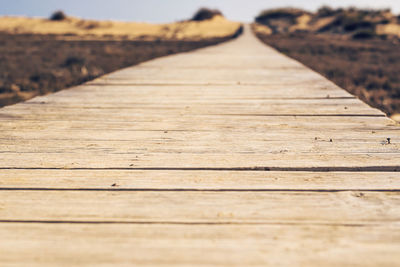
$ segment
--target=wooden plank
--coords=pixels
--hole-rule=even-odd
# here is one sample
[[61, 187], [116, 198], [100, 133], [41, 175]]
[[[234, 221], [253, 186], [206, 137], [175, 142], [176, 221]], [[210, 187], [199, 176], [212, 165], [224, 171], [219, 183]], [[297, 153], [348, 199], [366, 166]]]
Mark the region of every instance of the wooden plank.
[[[270, 132], [253, 132], [251, 141], [242, 139], [243, 132], [196, 131], [134, 131], [121, 125], [121, 128], [111, 129], [95, 127], [91, 129], [85, 128], [59, 129], [49, 132], [48, 128], [37, 130], [32, 135], [32, 130], [28, 128], [24, 131], [2, 130], [3, 138], [0, 142], [0, 152], [12, 151], [19, 152], [40, 152], [44, 151], [55, 152], [60, 150], [71, 151], [87, 150], [89, 145], [94, 149], [106, 149], [110, 152], [125, 151], [128, 144], [131, 149], [145, 148], [149, 153], [154, 149], [159, 149], [161, 144], [165, 150], [184, 149], [189, 149], [193, 148], [216, 151], [223, 150], [238, 151], [238, 152], [251, 149], [254, 153], [272, 153], [279, 149], [285, 152], [292, 152], [296, 151], [301, 153], [323, 151], [329, 153], [333, 152], [346, 153], [359, 153], [364, 150], [366, 154], [382, 152], [395, 153], [400, 152], [400, 139], [397, 139], [398, 131], [373, 131], [363, 132], [362, 136], [357, 133], [351, 134], [338, 130], [328, 130], [323, 133], [301, 129], [282, 129]], [[294, 145], [293, 141], [303, 141]], [[386, 138], [391, 138], [390, 145]], [[350, 145], [353, 150], [348, 150]]]
[[[221, 104], [217, 107], [211, 107], [207, 109], [208, 104], [203, 107], [187, 106], [187, 108], [178, 108], [162, 106], [154, 107], [146, 107], [142, 106], [126, 108], [120, 107], [118, 114], [121, 118], [128, 117], [132, 120], [137, 120], [143, 118], [148, 118], [153, 114], [161, 118], [166, 117], [181, 116], [191, 116], [195, 118], [199, 116], [212, 116], [225, 118], [236, 116], [245, 116], [249, 117], [253, 116], [260, 117], [281, 116], [279, 115], [292, 116], [334, 116], [377, 116], [384, 117], [383, 115], [370, 108], [354, 105], [354, 108], [343, 105], [324, 105], [316, 106], [311, 105], [306, 109], [306, 105], [302, 106], [289, 105], [261, 106], [252, 108], [248, 107], [242, 107], [238, 106], [234, 107], [225, 106]], [[73, 118], [79, 116], [83, 116], [83, 118], [104, 117], [105, 119], [114, 117], [117, 114], [110, 114], [110, 112], [115, 111], [116, 107], [92, 108], [61, 108], [52, 109], [44, 107], [42, 111], [27, 108], [18, 110], [17, 108], [11, 113], [5, 114], [13, 116], [23, 116], [27, 119], [32, 119], [40, 115], [42, 119], [46, 118], [51, 119], [59, 115], [61, 111], [64, 118]], [[161, 112], [164, 116], [160, 117]]]
[[134, 99], [125, 99], [126, 102], [122, 103], [120, 102], [117, 108], [115, 101], [106, 96], [103, 99], [99, 97], [99, 101], [94, 101], [90, 102], [86, 101], [71, 99], [63, 99], [65, 102], [48, 102], [44, 104], [37, 101], [24, 103], [13, 108], [13, 110], [20, 111], [24, 110], [31, 111], [45, 110], [47, 112], [53, 112], [57, 109], [67, 112], [71, 109], [90, 109], [101, 110], [114, 109], [118, 108], [124, 112], [131, 109], [167, 109], [176, 110], [185, 109], [188, 107], [197, 109], [203, 106], [209, 109], [217, 110], [221, 107], [226, 108], [237, 108], [242, 109], [252, 107], [256, 110], [263, 108], [267, 111], [267, 108], [283, 106], [284, 107], [291, 106], [300, 108], [306, 106], [317, 108], [322, 108], [323, 106], [342, 107], [347, 107], [350, 109], [361, 110], [369, 106], [354, 98], [338, 99], [325, 98], [307, 99], [308, 98], [300, 99], [233, 99], [233, 100], [224, 98], [218, 99], [214, 96], [213, 100], [200, 98], [182, 98], [182, 95], [177, 99], [174, 97], [161, 97], [162, 101], [155, 103], [155, 99], [144, 98]]
[[[243, 70], [225, 70], [215, 69], [211, 71], [204, 71], [200, 77], [197, 70], [185, 69], [181, 69], [173, 71], [163, 71], [147, 69], [134, 69], [131, 73], [124, 75], [123, 73], [119, 73], [112, 76], [111, 75], [102, 78], [98, 78], [95, 82], [105, 83], [132, 84], [201, 84], [232, 85], [236, 84], [253, 85], [275, 85], [279, 84], [289, 86], [295, 83], [304, 84], [318, 82], [323, 78], [313, 73], [305, 75], [301, 73], [295, 73], [287, 75], [283, 74], [279, 75], [260, 69], [248, 70], [247, 72], [243, 72]], [[155, 75], [160, 76], [155, 80], [151, 78]]]
[[88, 190], [92, 189], [107, 190], [222, 190], [244, 191], [272, 190], [300, 190], [307, 190], [311, 191], [324, 190], [332, 191], [339, 190], [400, 190], [400, 173], [394, 172], [281, 172], [273, 171], [269, 172], [257, 171], [189, 171], [150, 170], [146, 171], [134, 170], [0, 170], [0, 190], [5, 189], [29, 189], [36, 190], [45, 189]]
[[398, 224], [387, 224], [360, 227], [350, 226], [306, 225], [259, 225], [255, 226], [237, 225], [123, 225], [53, 224], [2, 224], [0, 228], [0, 261], [3, 266], [14, 266], [16, 262], [21, 266], [94, 266], [112, 265], [169, 266], [274, 266], [278, 265], [303, 266], [395, 266], [400, 264], [399, 252], [400, 248], [400, 230]]
[[[122, 116], [131, 115], [133, 118], [139, 116], [147, 116], [153, 114], [161, 115], [167, 117], [181, 115], [212, 115], [216, 116], [221, 115], [233, 115], [237, 114], [244, 115], [261, 115], [270, 114], [274, 115], [285, 114], [299, 115], [310, 114], [316, 114], [320, 115], [329, 114], [349, 115], [353, 114], [368, 115], [376, 115], [385, 116], [382, 112], [374, 109], [356, 99], [282, 99], [265, 99], [226, 101], [227, 100], [207, 101], [181, 100], [177, 102], [172, 99], [166, 99], [161, 103], [154, 103], [155, 99], [149, 99], [140, 102], [121, 104], [116, 105], [115, 100], [110, 103], [79, 104], [55, 104], [33, 105], [28, 103], [15, 106], [11, 109], [6, 109], [2, 110], [2, 115], [47, 115], [63, 113], [72, 115], [95, 114], [99, 117], [105, 117], [112, 111], [118, 110], [118, 114]], [[108, 97], [109, 102], [113, 97]]]
[[[120, 125], [112, 123], [108, 124], [86, 126], [85, 124], [77, 124], [70, 128], [63, 128], [62, 125], [55, 123], [49, 125], [41, 123], [27, 124], [25, 128], [17, 131], [10, 128], [6, 130], [2, 130], [3, 135], [0, 139], [0, 145], [4, 150], [4, 147], [16, 146], [28, 143], [33, 145], [42, 141], [53, 146], [62, 146], [69, 141], [71, 145], [87, 142], [95, 142], [92, 144], [105, 145], [114, 143], [131, 142], [132, 145], [139, 141], [152, 142], [158, 142], [162, 141], [166, 143], [184, 143], [184, 138], [191, 137], [190, 144], [200, 144], [204, 142], [214, 142], [217, 140], [222, 143], [234, 142], [234, 139], [239, 137], [246, 129], [236, 129], [233, 131], [226, 129], [219, 131], [219, 136], [216, 137], [216, 130], [177, 130], [165, 128], [156, 130], [124, 129], [122, 124]], [[304, 141], [307, 145], [320, 146], [329, 145], [331, 139], [339, 144], [339, 148], [344, 144], [350, 145], [356, 149], [369, 146], [372, 148], [378, 144], [382, 147], [389, 150], [394, 151], [398, 145], [399, 141], [397, 138], [398, 131], [394, 130], [386, 130], [376, 129], [372, 131], [364, 129], [348, 133], [340, 129], [327, 129], [323, 132], [313, 129], [288, 129], [282, 128], [263, 133], [261, 129], [255, 129], [253, 134], [254, 138], [252, 143], [266, 144], [266, 143], [286, 146], [294, 141]], [[388, 148], [387, 138], [391, 138], [391, 143]], [[237, 143], [242, 144], [245, 142], [241, 140]], [[304, 147], [304, 144], [297, 147]], [[330, 144], [330, 148], [335, 147]]]
[[314, 223], [337, 224], [374, 224], [382, 222], [398, 222], [400, 215], [400, 192], [365, 192], [361, 191], [331, 192], [194, 192], [177, 191], [175, 192], [143, 191], [132, 192], [124, 191], [117, 192], [99, 191], [15, 191], [1, 190], [0, 195], [0, 220], [23, 221], [52, 221], [115, 222], [166, 223], [170, 222], [193, 223], [295, 223], [310, 224]]
[[[380, 124], [375, 124], [368, 128], [364, 124], [358, 123], [355, 119], [351, 122], [331, 125], [329, 126], [327, 119], [324, 124], [321, 120], [321, 127], [324, 127], [324, 131], [320, 131], [304, 118], [299, 117], [297, 123], [286, 124], [278, 121], [268, 123], [268, 124], [261, 123], [255, 124], [245, 123], [230, 128], [228, 124], [213, 125], [211, 121], [208, 128], [202, 127], [184, 128], [179, 128], [171, 124], [168, 128], [165, 123], [156, 128], [156, 123], [148, 124], [148, 129], [138, 127], [138, 123], [130, 122], [122, 123], [124, 122], [103, 121], [93, 122], [77, 121], [67, 124], [62, 121], [24, 121], [23, 123], [14, 121], [3, 122], [0, 128], [2, 134], [0, 140], [16, 141], [31, 140], [67, 140], [132, 141], [140, 139], [160, 139], [181, 140], [189, 136], [195, 140], [215, 139], [215, 135], [219, 134], [219, 139], [224, 138], [229, 139], [233, 138], [240, 139], [240, 136], [247, 132], [251, 129], [253, 140], [275, 141], [306, 140], [323, 141], [327, 141], [331, 138], [338, 141], [361, 142], [380, 142], [390, 136], [393, 140], [393, 144], [396, 145], [396, 139], [400, 130], [393, 127], [378, 126]], [[345, 129], [352, 129], [348, 133]], [[184, 124], [185, 120], [178, 122]]]
[[[174, 140], [171, 138], [159, 136], [160, 137], [150, 138], [143, 137], [130, 141], [99, 141], [91, 140], [87, 141], [75, 140], [56, 140], [52, 141], [40, 140], [19, 140], [14, 145], [14, 142], [0, 142], [0, 152], [6, 161], [7, 156], [13, 154], [17, 154], [21, 157], [25, 156], [29, 158], [33, 154], [54, 154], [54, 157], [62, 157], [66, 154], [75, 154], [77, 158], [82, 157], [86, 154], [95, 154], [99, 157], [119, 158], [118, 155], [137, 156], [138, 166], [145, 156], [148, 159], [158, 157], [165, 157], [165, 154], [187, 156], [203, 154], [211, 155], [230, 154], [226, 158], [238, 156], [242, 154], [256, 154], [265, 157], [265, 159], [270, 158], [268, 154], [275, 155], [281, 155], [280, 157], [276, 156], [276, 159], [297, 155], [301, 155], [314, 157], [322, 153], [328, 156], [345, 156], [349, 159], [353, 158], [357, 158], [359, 154], [374, 155], [376, 160], [383, 159], [387, 156], [400, 155], [400, 144], [388, 144], [387, 139], [363, 140], [340, 140], [318, 139], [303, 140], [297, 145], [298, 140], [294, 140], [289, 137], [282, 140], [275, 141], [267, 140], [254, 140], [251, 142], [235, 142], [233, 138], [227, 137], [220, 138], [216, 143], [212, 138], [196, 140], [187, 143], [183, 140]], [[206, 166], [208, 165], [206, 159], [199, 160]], [[187, 139], [194, 135], [187, 134]], [[352, 150], [347, 149], [352, 145]], [[27, 158], [24, 162], [30, 162]], [[216, 147], [217, 143], [222, 146]], [[395, 139], [390, 142], [399, 141]], [[277, 167], [279, 166], [273, 165], [270, 167]], [[242, 156], [244, 161], [246, 156]]]
[[[25, 125], [40, 124], [55, 125], [59, 122], [64, 128], [72, 128], [76, 125], [82, 124], [89, 128], [93, 125], [116, 125], [122, 128], [121, 131], [125, 129], [134, 130], [163, 130], [167, 129], [174, 130], [214, 130], [223, 131], [227, 129], [234, 131], [238, 129], [255, 129], [258, 127], [262, 127], [264, 131], [282, 129], [302, 129], [306, 130], [315, 129], [348, 129], [349, 134], [355, 130], [366, 130], [373, 131], [377, 129], [382, 130], [392, 130], [399, 131], [397, 124], [393, 121], [387, 118], [370, 116], [340, 116], [318, 115], [300, 116], [295, 114], [264, 116], [212, 116], [208, 115], [188, 116], [164, 117], [158, 114], [149, 114], [146, 116], [134, 117], [134, 113], [129, 115], [121, 116], [110, 110], [106, 117], [99, 117], [94, 114], [88, 114], [70, 115], [61, 113], [48, 116], [45, 112], [39, 115], [14, 115], [6, 114], [0, 115], [1, 126], [5, 131], [7, 126], [15, 127], [10, 129], [14, 130], [18, 126], [22, 130]], [[194, 119], [197, 123], [193, 124]], [[126, 127], [122, 127], [125, 123]]]
[[309, 152], [302, 153], [286, 152], [284, 148], [277, 148], [274, 152], [258, 153], [246, 150], [240, 151], [233, 151], [228, 146], [225, 150], [211, 151], [195, 148], [182, 149], [176, 148], [172, 151], [168, 149], [163, 149], [162, 142], [159, 149], [148, 153], [145, 147], [113, 153], [106, 150], [101, 153], [87, 145], [88, 149], [84, 153], [65, 150], [50, 153], [46, 151], [42, 152], [22, 153], [10, 151], [1, 153], [0, 168], [22, 168], [26, 169], [37, 168], [59, 168], [64, 169], [85, 168], [148, 169], [156, 169], [160, 168], [177, 169], [230, 168], [251, 168], [260, 167], [274, 170], [278, 169], [287, 170], [315, 170], [334, 171], [338, 169], [362, 170], [371, 168], [375, 171], [399, 171], [398, 153], [374, 153], [356, 152], [343, 154], [338, 152], [334, 153]]
[[162, 133], [163, 137], [174, 136], [178, 134], [203, 134], [207, 136], [218, 133], [223, 136], [235, 135], [240, 134], [245, 135], [250, 132], [256, 136], [265, 135], [265, 140], [283, 140], [276, 137], [291, 136], [292, 140], [323, 138], [344, 139], [373, 140], [389, 137], [395, 139], [399, 136], [399, 128], [386, 118], [358, 117], [297, 117], [293, 116], [283, 117], [268, 117], [264, 122], [260, 118], [240, 116], [222, 120], [209, 117], [196, 117], [197, 125], [193, 125], [194, 118], [160, 119], [155, 118], [141, 119], [136, 121], [122, 118], [97, 120], [81, 120], [77, 116], [72, 122], [62, 118], [55, 118], [55, 120], [19, 120], [11, 118], [1, 121], [0, 128], [2, 133], [1, 138], [11, 141], [15, 138], [36, 139], [51, 139], [65, 135], [69, 135], [66, 139], [82, 138], [82, 140], [92, 139], [123, 140], [131, 140], [137, 136], [138, 132], [152, 136], [150, 132]]
[[[89, 102], [94, 101], [98, 97], [100, 102], [104, 97], [110, 96], [113, 92], [117, 92], [121, 95], [129, 97], [120, 99], [122, 104], [125, 100], [132, 101], [131, 96], [133, 99], [148, 99], [153, 96], [156, 99], [161, 99], [165, 101], [165, 96], [169, 99], [174, 98], [180, 99], [181, 98], [189, 99], [194, 98], [209, 99], [212, 101], [215, 99], [248, 99], [283, 98], [306, 98], [310, 99], [317, 98], [325, 98], [329, 95], [330, 98], [339, 97], [355, 97], [331, 84], [329, 82], [308, 84], [296, 84], [283, 88], [279, 85], [261, 86], [238, 85], [238, 84], [228, 86], [208, 85], [200, 85], [196, 86], [192, 85], [175, 86], [167, 85], [158, 86], [152, 85], [117, 85], [119, 84], [109, 85], [102, 83], [95, 85], [91, 83], [76, 87], [50, 95], [38, 97], [28, 101], [28, 103], [46, 101], [63, 101], [63, 99], [74, 101], [81, 101]], [[82, 96], [90, 96], [90, 98], [82, 98]]]

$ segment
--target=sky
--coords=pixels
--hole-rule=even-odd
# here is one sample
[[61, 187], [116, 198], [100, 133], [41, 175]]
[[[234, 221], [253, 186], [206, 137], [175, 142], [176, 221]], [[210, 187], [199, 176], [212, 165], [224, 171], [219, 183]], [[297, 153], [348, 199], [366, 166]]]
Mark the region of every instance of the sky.
[[343, 7], [352, 6], [372, 8], [391, 8], [393, 12], [400, 14], [400, 0], [337, 0], [333, 1], [319, 0], [277, 0], [273, 1], [267, 0], [0, 0], [0, 15], [17, 15], [47, 17], [55, 10], [62, 10], [69, 15], [90, 19], [100, 19], [130, 21], [140, 21], [157, 23], [170, 22], [189, 18], [198, 8], [203, 7], [217, 8], [221, 10], [225, 16], [232, 20], [247, 22], [251, 21], [261, 10], [270, 8], [279, 7], [291, 6], [303, 8], [312, 11], [323, 5], [329, 5], [335, 7]]

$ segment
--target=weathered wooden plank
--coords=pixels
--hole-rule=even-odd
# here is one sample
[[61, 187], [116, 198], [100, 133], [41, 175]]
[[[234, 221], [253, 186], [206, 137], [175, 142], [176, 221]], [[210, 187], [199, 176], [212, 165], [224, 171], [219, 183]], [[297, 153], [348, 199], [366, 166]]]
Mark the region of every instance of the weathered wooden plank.
[[[244, 76], [241, 70], [233, 71], [235, 70], [222, 70], [216, 69], [212, 71], [203, 73], [200, 77], [197, 70], [183, 69], [169, 72], [167, 71], [151, 70], [147, 69], [145, 70], [134, 70], [132, 74], [121, 74], [100, 78], [94, 81], [94, 83], [123, 84], [151, 84], [155, 85], [162, 84], [200, 84], [233, 85], [237, 84], [252, 85], [262, 85], [267, 86], [280, 84], [284, 86], [290, 86], [296, 83], [305, 84], [318, 82], [323, 78], [316, 75], [302, 75], [298, 74], [288, 75], [275, 75], [266, 71], [249, 70]], [[160, 73], [157, 80], [152, 79], [156, 73]]]
[[400, 192], [365, 192], [361, 191], [333, 192], [181, 192], [138, 191], [134, 192], [82, 191], [9, 191], [0, 191], [0, 220], [66, 221], [121, 222], [156, 222], [160, 223], [171, 222], [197, 223], [298, 223], [357, 224], [373, 224], [383, 222], [397, 222], [400, 218]]
[[[116, 155], [125, 154], [129, 156], [137, 155], [138, 167], [145, 156], [148, 159], [158, 157], [166, 157], [168, 153], [172, 156], [178, 154], [185, 156], [197, 155], [201, 154], [214, 155], [227, 154], [226, 159], [234, 157], [243, 157], [243, 161], [246, 161], [244, 154], [256, 154], [265, 158], [270, 158], [267, 154], [281, 155], [282, 159], [287, 156], [289, 157], [294, 155], [315, 157], [322, 153], [328, 156], [347, 156], [348, 159], [357, 158], [359, 154], [372, 155], [378, 160], [385, 158], [385, 155], [390, 156], [400, 155], [400, 147], [399, 138], [389, 142], [397, 142], [397, 144], [388, 144], [387, 139], [365, 140], [337, 140], [330, 142], [329, 139], [321, 140], [301, 140], [287, 138], [283, 141], [259, 140], [235, 142], [233, 138], [226, 137], [220, 138], [216, 142], [211, 138], [186, 142], [182, 139], [176, 140], [166, 137], [147, 138], [143, 137], [130, 141], [100, 141], [90, 140], [86, 141], [76, 140], [55, 140], [51, 141], [39, 140], [17, 140], [17, 142], [0, 142], [0, 154], [4, 155], [4, 160], [11, 154], [17, 154], [22, 158], [24, 153], [28, 159], [23, 161], [28, 163], [32, 153], [37, 155], [44, 154], [58, 154], [53, 157], [61, 157], [65, 154], [75, 154], [77, 158], [84, 157], [85, 154], [105, 157], [109, 154], [109, 159], [118, 158]], [[206, 166], [207, 159], [199, 159]], [[351, 152], [347, 147], [352, 146]], [[192, 137], [188, 133], [187, 138]]]
[[93, 114], [99, 117], [107, 117], [111, 111], [118, 111], [118, 115], [123, 116], [131, 116], [132, 118], [143, 117], [153, 114], [163, 117], [199, 115], [212, 115], [216, 116], [231, 115], [253, 115], [257, 116], [289, 114], [294, 115], [314, 114], [323, 115], [329, 114], [348, 115], [376, 115], [385, 116], [382, 112], [375, 110], [355, 99], [345, 100], [340, 101], [327, 99], [329, 100], [320, 100], [316, 103], [310, 100], [258, 100], [239, 103], [224, 103], [221, 101], [214, 103], [193, 103], [187, 102], [173, 103], [153, 104], [155, 103], [118, 104], [98, 104], [94, 106], [70, 105], [71, 106], [61, 105], [29, 105], [25, 104], [16, 106], [11, 109], [4, 109], [2, 115], [19, 115], [32, 116], [45, 114], [45, 116], [62, 114], [74, 116], [88, 114]]
[[[301, 140], [329, 141], [330, 137], [338, 141], [345, 141], [374, 142], [389, 137], [393, 137], [393, 144], [396, 144], [396, 139], [400, 130], [399, 128], [382, 126], [376, 123], [368, 128], [366, 124], [362, 124], [355, 120], [345, 123], [330, 125], [326, 119], [325, 123], [321, 121], [320, 127], [325, 130], [322, 131], [304, 118], [299, 117], [297, 123], [286, 124], [276, 120], [267, 124], [263, 123], [244, 123], [231, 128], [228, 123], [222, 123], [218, 126], [216, 121], [211, 121], [209, 127], [193, 127], [192, 129], [187, 126], [184, 128], [179, 128], [171, 123], [169, 127], [163, 122], [158, 128], [156, 123], [151, 124], [147, 122], [148, 129], [138, 127], [139, 123], [129, 122], [100, 121], [96, 122], [75, 121], [67, 124], [62, 121], [23, 121], [23, 123], [14, 120], [4, 121], [0, 124], [0, 129], [2, 133], [1, 139], [12, 141], [33, 139], [38, 140], [56, 140], [60, 139], [69, 140], [77, 140], [132, 141], [145, 138], [150, 139], [157, 139], [164, 138], [181, 140], [189, 136], [195, 140], [202, 140], [213, 138], [218, 134], [219, 138], [236, 138], [240, 140], [240, 136], [250, 131], [251, 129], [253, 140], [278, 141]], [[183, 120], [178, 122], [182, 124], [188, 123]], [[350, 128], [353, 131], [345, 131]], [[288, 118], [287, 120], [296, 120]]]
[[[134, 130], [150, 131], [154, 130], [187, 131], [250, 131], [270, 131], [286, 129], [311, 130], [323, 129], [324, 131], [337, 130], [341, 129], [352, 134], [351, 131], [377, 131], [388, 130], [400, 131], [394, 122], [386, 118], [358, 116], [301, 116], [292, 115], [280, 116], [178, 116], [174, 119], [157, 115], [137, 116], [129, 115], [123, 116], [111, 111], [104, 117], [100, 118], [92, 114], [69, 115], [67, 114], [32, 116], [27, 115], [21, 116], [6, 116], [1, 119], [0, 127], [5, 131], [9, 125], [9, 130], [21, 129], [32, 127], [36, 125], [45, 125], [49, 127], [55, 127], [60, 124], [64, 129], [72, 128], [76, 128], [82, 125], [89, 129], [93, 126], [101, 125], [103, 129], [112, 126], [117, 127], [122, 131]], [[42, 128], [37, 127], [38, 131]], [[192, 123], [196, 120], [196, 124]]]
[[[172, 117], [164, 117], [159, 114], [149, 114], [142, 116], [135, 116], [132, 114], [123, 116], [111, 110], [106, 117], [101, 117], [88, 113], [76, 115], [70, 115], [61, 113], [52, 115], [44, 113], [37, 115], [16, 115], [6, 114], [0, 115], [0, 125], [4, 130], [9, 125], [12, 127], [18, 127], [22, 130], [25, 125], [29, 127], [30, 124], [38, 124], [57, 125], [59, 122], [64, 128], [82, 124], [89, 128], [93, 125], [116, 125], [120, 127], [124, 125], [123, 129], [142, 130], [158, 130], [163, 129], [188, 130], [214, 130], [223, 131], [228, 129], [232, 131], [239, 129], [255, 129], [262, 126], [264, 131], [271, 130], [294, 128], [307, 130], [316, 129], [347, 129], [350, 134], [355, 130], [365, 130], [374, 131], [375, 129], [400, 131], [398, 125], [393, 121], [387, 118], [371, 116], [352, 116], [318, 115], [312, 114], [301, 116], [295, 114], [263, 116], [232, 116], [189, 115]], [[193, 124], [194, 119], [197, 123]]]
[[149, 170], [145, 171], [135, 170], [0, 170], [0, 189], [66, 189], [77, 190], [81, 189], [122, 190], [219, 190], [236, 190], [240, 191], [253, 190], [308, 190], [313, 191], [322, 190], [400, 190], [400, 173], [394, 172], [281, 172], [273, 171], [269, 172], [261, 171], [216, 171], [198, 170], [188, 171]]
[[400, 248], [400, 230], [398, 224], [387, 224], [360, 227], [350, 226], [308, 225], [259, 225], [255, 226], [241, 225], [122, 225], [52, 224], [21, 224], [16, 223], [0, 225], [0, 261], [3, 266], [15, 265], [28, 266], [86, 266], [120, 265], [155, 266], [275, 266], [279, 265], [302, 266], [395, 266], [400, 264], [399, 252]]
[[[103, 83], [95, 86], [93, 81], [92, 83], [72, 88], [67, 91], [61, 91], [51, 95], [43, 96], [30, 100], [27, 102], [52, 101], [63, 101], [63, 99], [74, 101], [93, 101], [98, 98], [100, 102], [105, 97], [109, 97], [112, 92], [128, 97], [127, 100], [131, 101], [135, 99], [147, 99], [151, 98], [165, 100], [165, 98], [171, 99], [189, 99], [193, 98], [202, 99], [208, 99], [213, 102], [216, 99], [255, 99], [276, 98], [280, 99], [295, 98], [306, 98], [310, 99], [321, 98], [325, 98], [344, 97], [354, 97], [347, 92], [338, 88], [328, 82], [323, 83], [303, 84], [293, 83], [293, 85], [282, 88], [280, 85], [259, 86], [239, 85], [237, 84], [228, 86], [206, 85], [200, 85], [196, 86], [192, 85], [175, 86], [167, 85], [158, 86], [146, 85], [117, 85], [119, 84], [108, 85]], [[125, 97], [119, 100], [122, 104], [126, 99]], [[90, 96], [90, 98], [81, 98], [84, 96]]]
[[60, 151], [51, 153], [45, 152], [34, 152], [30, 153], [8, 152], [1, 153], [0, 168], [96, 168], [124, 168], [135, 169], [148, 168], [152, 169], [163, 168], [173, 169], [210, 168], [247, 168], [262, 167], [268, 169], [281, 168], [285, 170], [298, 169], [304, 170], [321, 169], [325, 171], [341, 168], [349, 168], [353, 170], [368, 168], [385, 171], [399, 171], [399, 164], [398, 153], [371, 153], [357, 152], [344, 154], [340, 153], [323, 153], [319, 152], [299, 153], [289, 153], [278, 148], [274, 153], [257, 153], [249, 151], [232, 152], [232, 149], [213, 151], [191, 148], [186, 150], [177, 148], [173, 151], [163, 149], [161, 144], [159, 150], [148, 153], [146, 148], [114, 153], [105, 151], [101, 152], [91, 149], [88, 143], [88, 149], [83, 153], [77, 153], [73, 151]]
[[94, 109], [98, 110], [117, 109], [124, 111], [132, 109], [166, 109], [177, 110], [184, 109], [188, 107], [198, 109], [202, 106], [210, 109], [217, 110], [221, 108], [234, 108], [243, 109], [251, 107], [256, 110], [277, 107], [289, 107], [300, 108], [306, 106], [322, 109], [324, 106], [335, 107], [347, 107], [348, 109], [361, 110], [367, 108], [372, 109], [370, 107], [354, 98], [323, 98], [309, 99], [305, 98], [301, 99], [290, 98], [286, 99], [279, 99], [275, 98], [269, 99], [227, 99], [225, 98], [217, 99], [187, 98], [160, 97], [164, 101], [155, 102], [155, 99], [143, 98], [140, 99], [126, 98], [122, 104], [120, 101], [116, 107], [116, 101], [106, 96], [103, 99], [99, 98], [99, 101], [86, 101], [71, 99], [63, 99], [63, 101], [51, 101], [43, 103], [42, 101], [28, 102], [13, 107], [13, 110], [18, 111], [26, 110], [31, 111], [39, 110], [48, 112], [59, 109], [66, 112], [70, 109]]
[[[23, 144], [36, 145], [43, 147], [44, 143], [50, 144], [51, 147], [57, 146], [61, 147], [68, 143], [72, 146], [85, 145], [89, 142], [101, 146], [112, 144], [125, 142], [124, 147], [129, 141], [129, 144], [135, 144], [139, 142], [155, 143], [165, 142], [166, 146], [174, 143], [178, 143], [185, 146], [190, 145], [206, 145], [205, 142], [209, 144], [217, 142], [223, 143], [236, 142], [235, 138], [239, 138], [239, 136], [249, 129], [235, 129], [235, 131], [231, 131], [227, 129], [219, 131], [219, 135], [216, 137], [216, 130], [167, 130], [168, 128], [157, 130], [141, 130], [139, 129], [123, 130], [123, 125], [119, 126], [114, 124], [92, 125], [88, 127], [84, 124], [77, 124], [70, 128], [63, 128], [63, 126], [55, 123], [50, 125], [37, 123], [28, 125], [23, 129], [12, 130], [11, 126], [8, 130], [1, 129], [3, 135], [0, 139], [0, 145], [1, 149], [22, 146]], [[399, 132], [395, 130], [360, 130], [356, 132], [347, 133], [340, 129], [328, 129], [323, 132], [313, 129], [281, 129], [265, 132], [260, 128], [253, 130], [253, 137], [252, 144], [266, 145], [268, 143], [271, 145], [287, 146], [291, 144], [295, 141], [304, 141], [304, 144], [296, 145], [296, 147], [310, 148], [319, 146], [329, 148], [340, 148], [345, 145], [349, 145], [356, 150], [363, 148], [385, 149], [394, 152], [400, 141], [397, 137]], [[244, 145], [249, 144], [243, 140], [239, 139], [238, 144]], [[189, 143], [184, 142], [185, 138], [191, 138]], [[387, 138], [391, 138], [391, 143], [388, 144]], [[329, 144], [331, 138], [335, 145]]]

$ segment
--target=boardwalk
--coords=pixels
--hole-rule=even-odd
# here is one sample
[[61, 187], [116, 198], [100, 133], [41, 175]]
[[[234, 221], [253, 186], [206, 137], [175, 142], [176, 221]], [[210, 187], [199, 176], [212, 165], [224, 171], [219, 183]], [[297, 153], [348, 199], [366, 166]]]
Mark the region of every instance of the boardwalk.
[[217, 46], [155, 60], [105, 76], [82, 86], [1, 109], [0, 116], [0, 265], [26, 266], [127, 265], [147, 266], [260, 266], [273, 265], [317, 266], [326, 265], [392, 266], [400, 264], [400, 172], [400, 129], [380, 111], [373, 109], [309, 69], [265, 46], [247, 30], [239, 39]]

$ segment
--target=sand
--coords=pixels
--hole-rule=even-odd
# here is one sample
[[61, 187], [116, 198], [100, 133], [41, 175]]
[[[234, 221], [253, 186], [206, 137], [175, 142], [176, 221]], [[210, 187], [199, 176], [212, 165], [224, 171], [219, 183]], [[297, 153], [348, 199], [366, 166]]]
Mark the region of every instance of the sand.
[[90, 38], [94, 39], [111, 37], [133, 40], [139, 39], [144, 40], [162, 39], [167, 40], [183, 40], [187, 39], [194, 40], [200, 40], [206, 38], [215, 38], [228, 36], [234, 34], [240, 26], [240, 23], [230, 21], [221, 16], [217, 16], [210, 20], [200, 22], [190, 21], [177, 22], [168, 24], [155, 24], [131, 22], [106, 21], [84, 20], [78, 18], [70, 17], [62, 21], [51, 21], [47, 19], [39, 18], [17, 17], [0, 17], [0, 32], [15, 34], [41, 34], [46, 35], [51, 34], [63, 36], [67, 37]]

